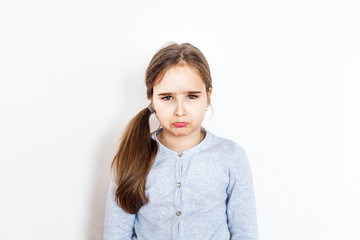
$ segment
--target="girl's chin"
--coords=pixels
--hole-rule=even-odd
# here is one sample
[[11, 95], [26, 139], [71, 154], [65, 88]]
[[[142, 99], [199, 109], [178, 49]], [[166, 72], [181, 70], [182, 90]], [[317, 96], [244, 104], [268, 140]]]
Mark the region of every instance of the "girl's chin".
[[182, 134], [188, 134], [190, 132], [190, 128], [188, 126], [184, 127], [176, 127], [172, 125], [171, 127], [165, 129], [164, 127], [163, 130], [163, 131], [171, 133]]
[[170, 126], [172, 127], [165, 129], [164, 127], [163, 130], [165, 132], [167, 132], [172, 135], [182, 137], [180, 136], [185, 136], [190, 134], [194, 132], [194, 129], [188, 125], [188, 126], [180, 128], [174, 127], [176, 126]]

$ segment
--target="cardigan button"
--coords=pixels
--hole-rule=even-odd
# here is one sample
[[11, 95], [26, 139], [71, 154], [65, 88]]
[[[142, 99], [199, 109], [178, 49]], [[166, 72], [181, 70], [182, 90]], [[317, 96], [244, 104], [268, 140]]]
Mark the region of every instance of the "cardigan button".
[[181, 152], [179, 152], [178, 155], [180, 157], [182, 157], [183, 153]]
[[181, 182], [177, 182], [177, 184], [176, 184], [179, 189], [181, 186]]
[[181, 211], [177, 211], [176, 214], [178, 216], [182, 215], [181, 214]]

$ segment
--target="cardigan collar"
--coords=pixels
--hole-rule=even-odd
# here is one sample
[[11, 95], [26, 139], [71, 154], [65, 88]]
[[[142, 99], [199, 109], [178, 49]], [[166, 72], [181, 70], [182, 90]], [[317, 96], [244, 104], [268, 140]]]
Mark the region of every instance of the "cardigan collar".
[[205, 128], [201, 127], [201, 133], [202, 131], [205, 135], [204, 139], [201, 142], [194, 146], [188, 149], [184, 150], [180, 152], [175, 151], [170, 149], [161, 143], [158, 139], [156, 135], [162, 132], [163, 130], [163, 128], [158, 129], [158, 130], [153, 133], [152, 134], [152, 138], [157, 142], [159, 146], [159, 150], [163, 150], [171, 154], [177, 154], [177, 155], [181, 154], [185, 154], [192, 153], [200, 151], [206, 147], [210, 141], [212, 137], [212, 133], [211, 133], [207, 130]]

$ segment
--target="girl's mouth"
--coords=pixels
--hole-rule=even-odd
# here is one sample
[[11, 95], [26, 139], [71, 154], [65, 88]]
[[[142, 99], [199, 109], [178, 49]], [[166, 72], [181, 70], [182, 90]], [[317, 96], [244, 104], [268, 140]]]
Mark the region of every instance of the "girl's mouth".
[[187, 122], [177, 122], [173, 124], [175, 127], [180, 128], [186, 127], [188, 124]]

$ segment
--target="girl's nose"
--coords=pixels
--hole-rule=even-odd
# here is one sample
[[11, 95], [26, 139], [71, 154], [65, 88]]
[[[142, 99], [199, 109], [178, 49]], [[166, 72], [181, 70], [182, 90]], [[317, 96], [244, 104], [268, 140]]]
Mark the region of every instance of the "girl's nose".
[[177, 105], [175, 111], [175, 115], [178, 116], [184, 116], [186, 114], [185, 111], [183, 103], [179, 103], [181, 102], [177, 103]]

